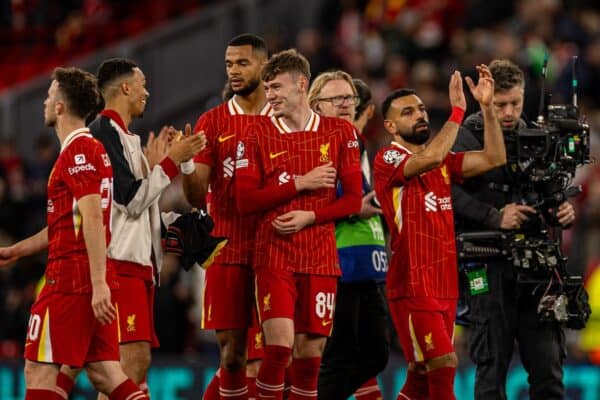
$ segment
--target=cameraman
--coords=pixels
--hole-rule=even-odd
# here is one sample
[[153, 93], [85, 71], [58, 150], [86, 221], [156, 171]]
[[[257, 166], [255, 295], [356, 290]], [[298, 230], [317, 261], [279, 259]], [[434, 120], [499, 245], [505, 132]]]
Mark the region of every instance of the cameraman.
[[[511, 260], [490, 258], [482, 261], [483, 280], [487, 274], [487, 292], [469, 295], [467, 302], [470, 308], [468, 317], [472, 327], [469, 343], [470, 357], [477, 367], [475, 385], [475, 400], [506, 399], [505, 386], [507, 373], [513, 352], [514, 342], [518, 342], [521, 361], [528, 374], [531, 400], [563, 399], [564, 392], [562, 364], [566, 354], [563, 330], [557, 322], [540, 322], [537, 314], [540, 292], [532, 295], [533, 286], [518, 285]], [[453, 185], [452, 199], [458, 233], [491, 230], [520, 230], [528, 221], [539, 218], [535, 209], [522, 203], [514, 170], [519, 166], [508, 164], [466, 181], [461, 186]], [[522, 115], [525, 83], [523, 71], [509, 60], [494, 60], [489, 65], [495, 84], [494, 109], [503, 129], [508, 159], [516, 149], [511, 147], [510, 138], [520, 129], [528, 126]], [[483, 120], [480, 112], [467, 117], [460, 131], [452, 151], [480, 150], [483, 146]], [[574, 221], [574, 208], [567, 202], [563, 202], [558, 208], [556, 218], [563, 227]], [[546, 215], [550, 210], [539, 210]]]

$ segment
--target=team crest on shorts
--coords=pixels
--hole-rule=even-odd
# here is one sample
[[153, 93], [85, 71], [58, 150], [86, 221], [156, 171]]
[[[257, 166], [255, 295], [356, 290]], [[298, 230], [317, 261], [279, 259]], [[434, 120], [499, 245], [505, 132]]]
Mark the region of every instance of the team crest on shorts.
[[430, 332], [424, 336], [424, 340], [426, 345], [426, 351], [429, 351], [434, 349], [435, 347], [433, 343], [432, 336], [432, 332]]
[[269, 293], [263, 297], [263, 311], [268, 311], [271, 309], [270, 302], [271, 294]]
[[136, 326], [135, 324], [136, 314], [132, 314], [127, 317], [127, 332], [135, 332], [136, 330]]

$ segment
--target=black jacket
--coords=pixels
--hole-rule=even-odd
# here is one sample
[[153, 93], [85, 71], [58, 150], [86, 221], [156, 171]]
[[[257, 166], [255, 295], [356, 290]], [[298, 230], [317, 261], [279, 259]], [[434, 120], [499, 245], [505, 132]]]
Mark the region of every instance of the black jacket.
[[[452, 199], [457, 232], [463, 232], [499, 229], [501, 220], [500, 211], [506, 204], [520, 200], [516, 190], [516, 177], [512, 170], [515, 166], [507, 165], [496, 168], [476, 177], [466, 179], [462, 185], [452, 184]], [[468, 117], [460, 129], [452, 151], [461, 152], [483, 149], [483, 118], [480, 112]], [[510, 133], [505, 131], [505, 144], [508, 152], [512, 148]], [[526, 121], [520, 120], [519, 126], [526, 126]]]

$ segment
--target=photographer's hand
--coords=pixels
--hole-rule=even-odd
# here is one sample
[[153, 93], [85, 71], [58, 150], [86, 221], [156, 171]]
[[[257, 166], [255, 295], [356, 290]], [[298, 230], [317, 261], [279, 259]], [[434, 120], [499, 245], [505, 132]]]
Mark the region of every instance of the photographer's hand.
[[530, 218], [524, 213], [536, 214], [536, 210], [530, 206], [513, 203], [509, 203], [501, 211], [501, 221], [500, 228], [508, 230], [513, 229], [520, 229], [521, 224]]
[[568, 225], [574, 222], [575, 218], [575, 211], [573, 206], [569, 202], [565, 201], [559, 206], [558, 211], [556, 216], [559, 222], [563, 227]]

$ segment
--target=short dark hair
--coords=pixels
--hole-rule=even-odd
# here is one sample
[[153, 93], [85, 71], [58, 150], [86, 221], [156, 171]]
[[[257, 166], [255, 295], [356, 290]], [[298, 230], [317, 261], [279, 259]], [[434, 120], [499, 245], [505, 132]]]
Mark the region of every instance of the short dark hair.
[[264, 81], [269, 81], [273, 79], [278, 75], [286, 72], [303, 74], [310, 81], [310, 65], [307, 59], [295, 49], [288, 49], [275, 54], [272, 56], [263, 68], [261, 74], [261, 79]]
[[398, 98], [407, 96], [412, 95], [416, 95], [416, 91], [413, 89], [403, 88], [393, 92], [386, 97], [381, 106], [382, 112], [384, 119], [387, 118], [387, 115], [392, 102]]
[[96, 111], [98, 105], [100, 101], [100, 95], [98, 90], [96, 77], [92, 73], [73, 67], [67, 68], [56, 68], [53, 72], [52, 77], [58, 84], [59, 90], [63, 96], [70, 114], [85, 120], [92, 112]]
[[260, 37], [256, 35], [249, 33], [245, 33], [237, 36], [233, 38], [228, 42], [228, 46], [240, 46], [251, 45], [253, 52], [261, 52], [266, 56], [268, 53], [267, 47], [265, 41]]
[[497, 92], [506, 91], [516, 87], [524, 88], [525, 84], [524, 72], [514, 63], [512, 61], [505, 59], [495, 59], [489, 64], [489, 68], [495, 83], [495, 91]]
[[359, 98], [359, 102], [356, 107], [355, 114], [355, 120], [359, 119], [365, 111], [371, 102], [372, 98], [372, 94], [370, 89], [364, 81], [360, 79], [355, 78], [352, 80], [355, 87]]
[[100, 91], [104, 93], [106, 86], [115, 80], [126, 75], [133, 74], [135, 68], [139, 67], [134, 61], [123, 58], [112, 58], [104, 61], [99, 67], [97, 72], [98, 84]]

